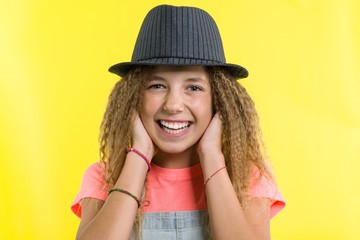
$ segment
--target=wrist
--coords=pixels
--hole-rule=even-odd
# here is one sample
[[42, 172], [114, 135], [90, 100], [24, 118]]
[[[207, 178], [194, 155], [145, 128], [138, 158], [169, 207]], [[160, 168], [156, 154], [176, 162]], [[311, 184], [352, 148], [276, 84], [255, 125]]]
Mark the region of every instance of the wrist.
[[226, 166], [225, 161], [224, 154], [223, 156], [222, 152], [215, 152], [217, 153], [207, 154], [201, 155], [199, 156], [201, 164], [203, 171], [204, 176], [208, 176], [210, 175], [217, 170], [225, 166]]
[[138, 151], [147, 158], [150, 163], [151, 163], [152, 159], [154, 155], [154, 150], [152, 146], [148, 146], [139, 144], [135, 144], [131, 146], [131, 148], [136, 149]]
[[221, 164], [223, 165], [225, 161], [224, 162], [224, 157], [223, 153], [219, 150], [220, 151], [215, 150], [209, 151], [211, 150], [207, 151], [199, 152], [198, 155], [201, 163], [212, 164]]
[[151, 164], [151, 162], [146, 155], [145, 155], [140, 151], [136, 148], [132, 147], [130, 147], [127, 149], [128, 155], [129, 153], [133, 153], [135, 154], [142, 159], [147, 166], [148, 167], [148, 171], [150, 171], [151, 167], [150, 162]]
[[196, 149], [200, 159], [206, 159], [213, 156], [219, 156], [223, 155], [221, 148], [222, 147], [214, 146], [199, 146], [198, 144], [197, 149]]

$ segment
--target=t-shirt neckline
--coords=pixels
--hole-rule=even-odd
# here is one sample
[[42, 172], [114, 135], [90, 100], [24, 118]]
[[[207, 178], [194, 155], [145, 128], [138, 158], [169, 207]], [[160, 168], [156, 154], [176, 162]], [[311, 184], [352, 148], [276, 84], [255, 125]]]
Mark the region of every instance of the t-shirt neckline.
[[183, 168], [174, 169], [172, 168], [164, 168], [159, 166], [154, 163], [151, 163], [151, 169], [150, 173], [152, 173], [158, 176], [163, 178], [174, 179], [186, 179], [193, 178], [202, 174], [202, 170], [201, 165], [200, 163], [195, 164], [195, 165]]

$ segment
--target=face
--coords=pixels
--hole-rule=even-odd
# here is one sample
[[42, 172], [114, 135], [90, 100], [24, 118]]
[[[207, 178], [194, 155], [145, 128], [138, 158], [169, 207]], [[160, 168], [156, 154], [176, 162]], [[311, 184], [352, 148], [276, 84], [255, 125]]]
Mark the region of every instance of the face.
[[196, 144], [204, 133], [212, 118], [212, 98], [208, 75], [204, 67], [198, 66], [173, 67], [167, 66], [160, 66], [155, 68], [150, 75], [144, 93], [144, 99], [140, 115], [142, 121], [146, 130], [156, 146], [163, 152], [173, 154], [181, 153], [192, 149]]

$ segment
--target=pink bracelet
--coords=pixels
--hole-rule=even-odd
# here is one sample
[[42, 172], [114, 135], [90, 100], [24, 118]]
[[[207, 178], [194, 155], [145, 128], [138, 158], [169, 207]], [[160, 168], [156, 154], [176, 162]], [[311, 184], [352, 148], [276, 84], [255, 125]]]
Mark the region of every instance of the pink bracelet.
[[148, 171], [152, 170], [151, 169], [150, 161], [147, 158], [147, 157], [138, 150], [134, 148], [130, 147], [128, 149], [127, 147], [127, 152], [133, 152], [140, 156], [146, 163], [148, 167]]
[[204, 186], [206, 186], [207, 182], [215, 175], [222, 170], [228, 167], [225, 166], [221, 168], [216, 171], [209, 177], [208, 177], [204, 183]]

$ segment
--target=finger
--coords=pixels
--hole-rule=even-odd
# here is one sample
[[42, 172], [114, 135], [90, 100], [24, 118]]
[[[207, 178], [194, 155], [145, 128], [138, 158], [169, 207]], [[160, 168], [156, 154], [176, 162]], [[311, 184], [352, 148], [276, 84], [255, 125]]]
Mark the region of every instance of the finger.
[[139, 115], [137, 111], [135, 110], [137, 109], [132, 108], [130, 112], [130, 116], [132, 117], [132, 120], [137, 120], [135, 119], [139, 118]]
[[213, 119], [217, 119], [221, 120], [222, 118], [220, 114], [220, 112], [216, 112], [213, 117]]
[[217, 112], [214, 116], [212, 120], [212, 122], [218, 126], [222, 127], [221, 126], [222, 124], [222, 118], [219, 112]]

